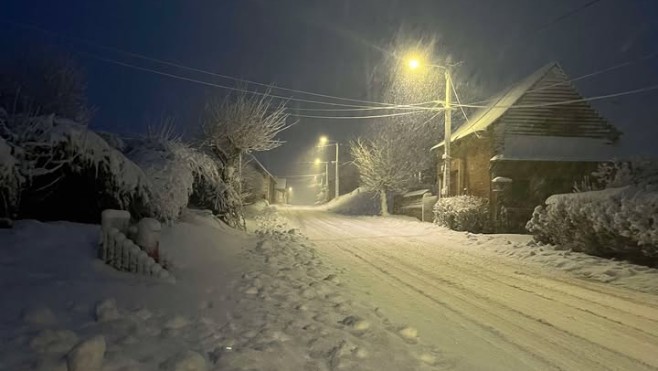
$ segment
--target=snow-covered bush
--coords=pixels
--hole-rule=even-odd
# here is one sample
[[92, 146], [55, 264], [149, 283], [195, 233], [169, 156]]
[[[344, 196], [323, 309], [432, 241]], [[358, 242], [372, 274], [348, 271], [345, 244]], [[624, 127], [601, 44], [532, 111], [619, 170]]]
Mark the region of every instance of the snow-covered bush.
[[483, 198], [468, 195], [440, 198], [435, 205], [433, 211], [435, 216], [434, 223], [458, 231], [467, 231], [477, 233], [488, 232], [490, 229], [490, 221], [488, 209], [488, 200]]
[[210, 153], [194, 148], [178, 138], [159, 136], [152, 136], [141, 139], [126, 141], [126, 155], [143, 169], [152, 187], [152, 216], [165, 222], [173, 222], [188, 205], [210, 210], [228, 224], [235, 227], [242, 225], [241, 200], [235, 189], [225, 182], [223, 173], [224, 167], [222, 162]]
[[152, 194], [151, 205], [154, 217], [165, 222], [170, 222], [176, 219], [188, 204], [189, 198], [193, 191], [194, 175], [185, 158], [185, 152], [182, 148], [183, 144], [172, 142], [146, 139], [132, 142], [126, 155], [143, 170], [151, 186]]
[[24, 177], [20, 173], [18, 169], [18, 163], [12, 152], [13, 147], [0, 136], [0, 218], [9, 218], [14, 211], [13, 208], [17, 205], [21, 187], [24, 181]]
[[540, 242], [554, 244], [563, 248], [606, 257], [617, 257], [643, 261], [655, 260], [658, 256], [658, 192], [646, 187], [627, 186], [598, 191], [551, 196], [546, 202], [546, 206], [538, 206], [533, 213], [532, 219], [525, 226]]
[[[149, 202], [151, 195], [147, 179], [139, 168], [87, 127], [69, 120], [57, 118], [53, 115], [43, 116], [19, 115], [5, 115], [2, 121], [2, 140], [12, 148], [9, 158], [3, 151], [3, 164], [13, 163], [14, 180], [20, 181], [21, 190], [19, 194], [9, 197], [9, 210], [18, 210], [21, 217], [35, 217], [44, 212], [55, 213], [61, 212], [70, 213], [74, 210], [85, 213], [76, 219], [84, 220], [92, 214], [94, 221], [103, 209], [109, 208], [130, 210], [134, 215], [148, 215], [150, 211]], [[93, 200], [81, 199], [84, 195], [93, 195]], [[69, 210], [54, 210], [53, 204]], [[46, 199], [53, 203], [43, 207]], [[63, 216], [52, 215], [60, 220]], [[3, 181], [3, 189], [7, 185]], [[76, 191], [87, 192], [81, 194]]]

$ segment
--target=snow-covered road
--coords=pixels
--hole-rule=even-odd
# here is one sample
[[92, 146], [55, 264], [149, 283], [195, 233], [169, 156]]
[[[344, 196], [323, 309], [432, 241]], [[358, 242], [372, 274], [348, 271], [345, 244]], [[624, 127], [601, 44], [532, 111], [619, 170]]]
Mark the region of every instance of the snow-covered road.
[[407, 219], [345, 216], [318, 211], [282, 207], [279, 212], [312, 241], [321, 257], [343, 269], [342, 281], [349, 292], [393, 321], [418, 328], [421, 340], [445, 352], [443, 356], [454, 369], [473, 370], [645, 370], [658, 369], [658, 296], [576, 278], [566, 272], [528, 264], [462, 242], [477, 237], [459, 234]]

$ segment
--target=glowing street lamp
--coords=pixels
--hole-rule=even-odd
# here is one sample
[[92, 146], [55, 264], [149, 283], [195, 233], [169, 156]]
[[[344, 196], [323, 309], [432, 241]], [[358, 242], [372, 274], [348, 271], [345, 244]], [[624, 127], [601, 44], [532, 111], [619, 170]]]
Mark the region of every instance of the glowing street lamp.
[[[334, 141], [336, 153], [335, 162], [335, 197], [339, 197], [339, 143]], [[318, 147], [324, 147], [329, 146], [329, 141], [327, 136], [321, 136], [319, 139], [319, 143]], [[328, 165], [326, 170], [328, 171]], [[328, 177], [328, 172], [327, 174]]]
[[[445, 73], [445, 94], [444, 111], [445, 117], [444, 124], [444, 152], [443, 157], [444, 161], [443, 172], [443, 179], [441, 192], [442, 196], [447, 197], [449, 194], [451, 163], [450, 151], [451, 137], [451, 109], [452, 87], [451, 76], [449, 70], [442, 66], [431, 64], [422, 64], [425, 66], [443, 69]], [[407, 60], [407, 65], [411, 70], [415, 70], [421, 67], [420, 60], [414, 57], [409, 57]]]
[[420, 65], [420, 61], [419, 60], [415, 58], [412, 58], [408, 60], [408, 67], [413, 70], [417, 69]]

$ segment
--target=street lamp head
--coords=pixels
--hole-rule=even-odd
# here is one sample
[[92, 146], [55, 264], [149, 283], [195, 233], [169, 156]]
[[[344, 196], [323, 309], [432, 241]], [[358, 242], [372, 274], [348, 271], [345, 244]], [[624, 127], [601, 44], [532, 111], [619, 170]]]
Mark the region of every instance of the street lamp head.
[[328, 140], [327, 136], [321, 136], [319, 140], [320, 145], [324, 145], [325, 144], [329, 141]]
[[314, 162], [315, 165], [320, 165], [322, 163], [321, 159], [317, 158], [316, 158]]
[[418, 69], [420, 66], [420, 61], [416, 58], [410, 58], [407, 63], [408, 67], [412, 70]]
[[292, 192], [293, 190], [292, 186], [291, 188], [290, 186], [288, 189], [289, 192]]

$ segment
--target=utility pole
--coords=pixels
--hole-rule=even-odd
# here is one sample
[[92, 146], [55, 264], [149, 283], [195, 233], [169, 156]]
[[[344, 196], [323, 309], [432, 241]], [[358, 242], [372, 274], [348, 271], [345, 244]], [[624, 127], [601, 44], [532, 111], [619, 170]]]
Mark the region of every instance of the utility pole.
[[337, 198], [339, 195], [339, 143], [337, 142], [335, 143], [336, 147], [335, 168], [335, 197], [333, 198]]
[[445, 71], [446, 88], [445, 93], [445, 118], [444, 122], [445, 126], [444, 131], [444, 153], [443, 157], [444, 161], [444, 168], [443, 181], [441, 193], [443, 197], [448, 197], [449, 193], [451, 169], [450, 144], [451, 144], [451, 98], [452, 94], [451, 79], [450, 73], [447, 68]]
[[326, 201], [329, 201], [330, 200], [329, 195], [329, 171], [329, 161], [325, 162], [325, 195]]

